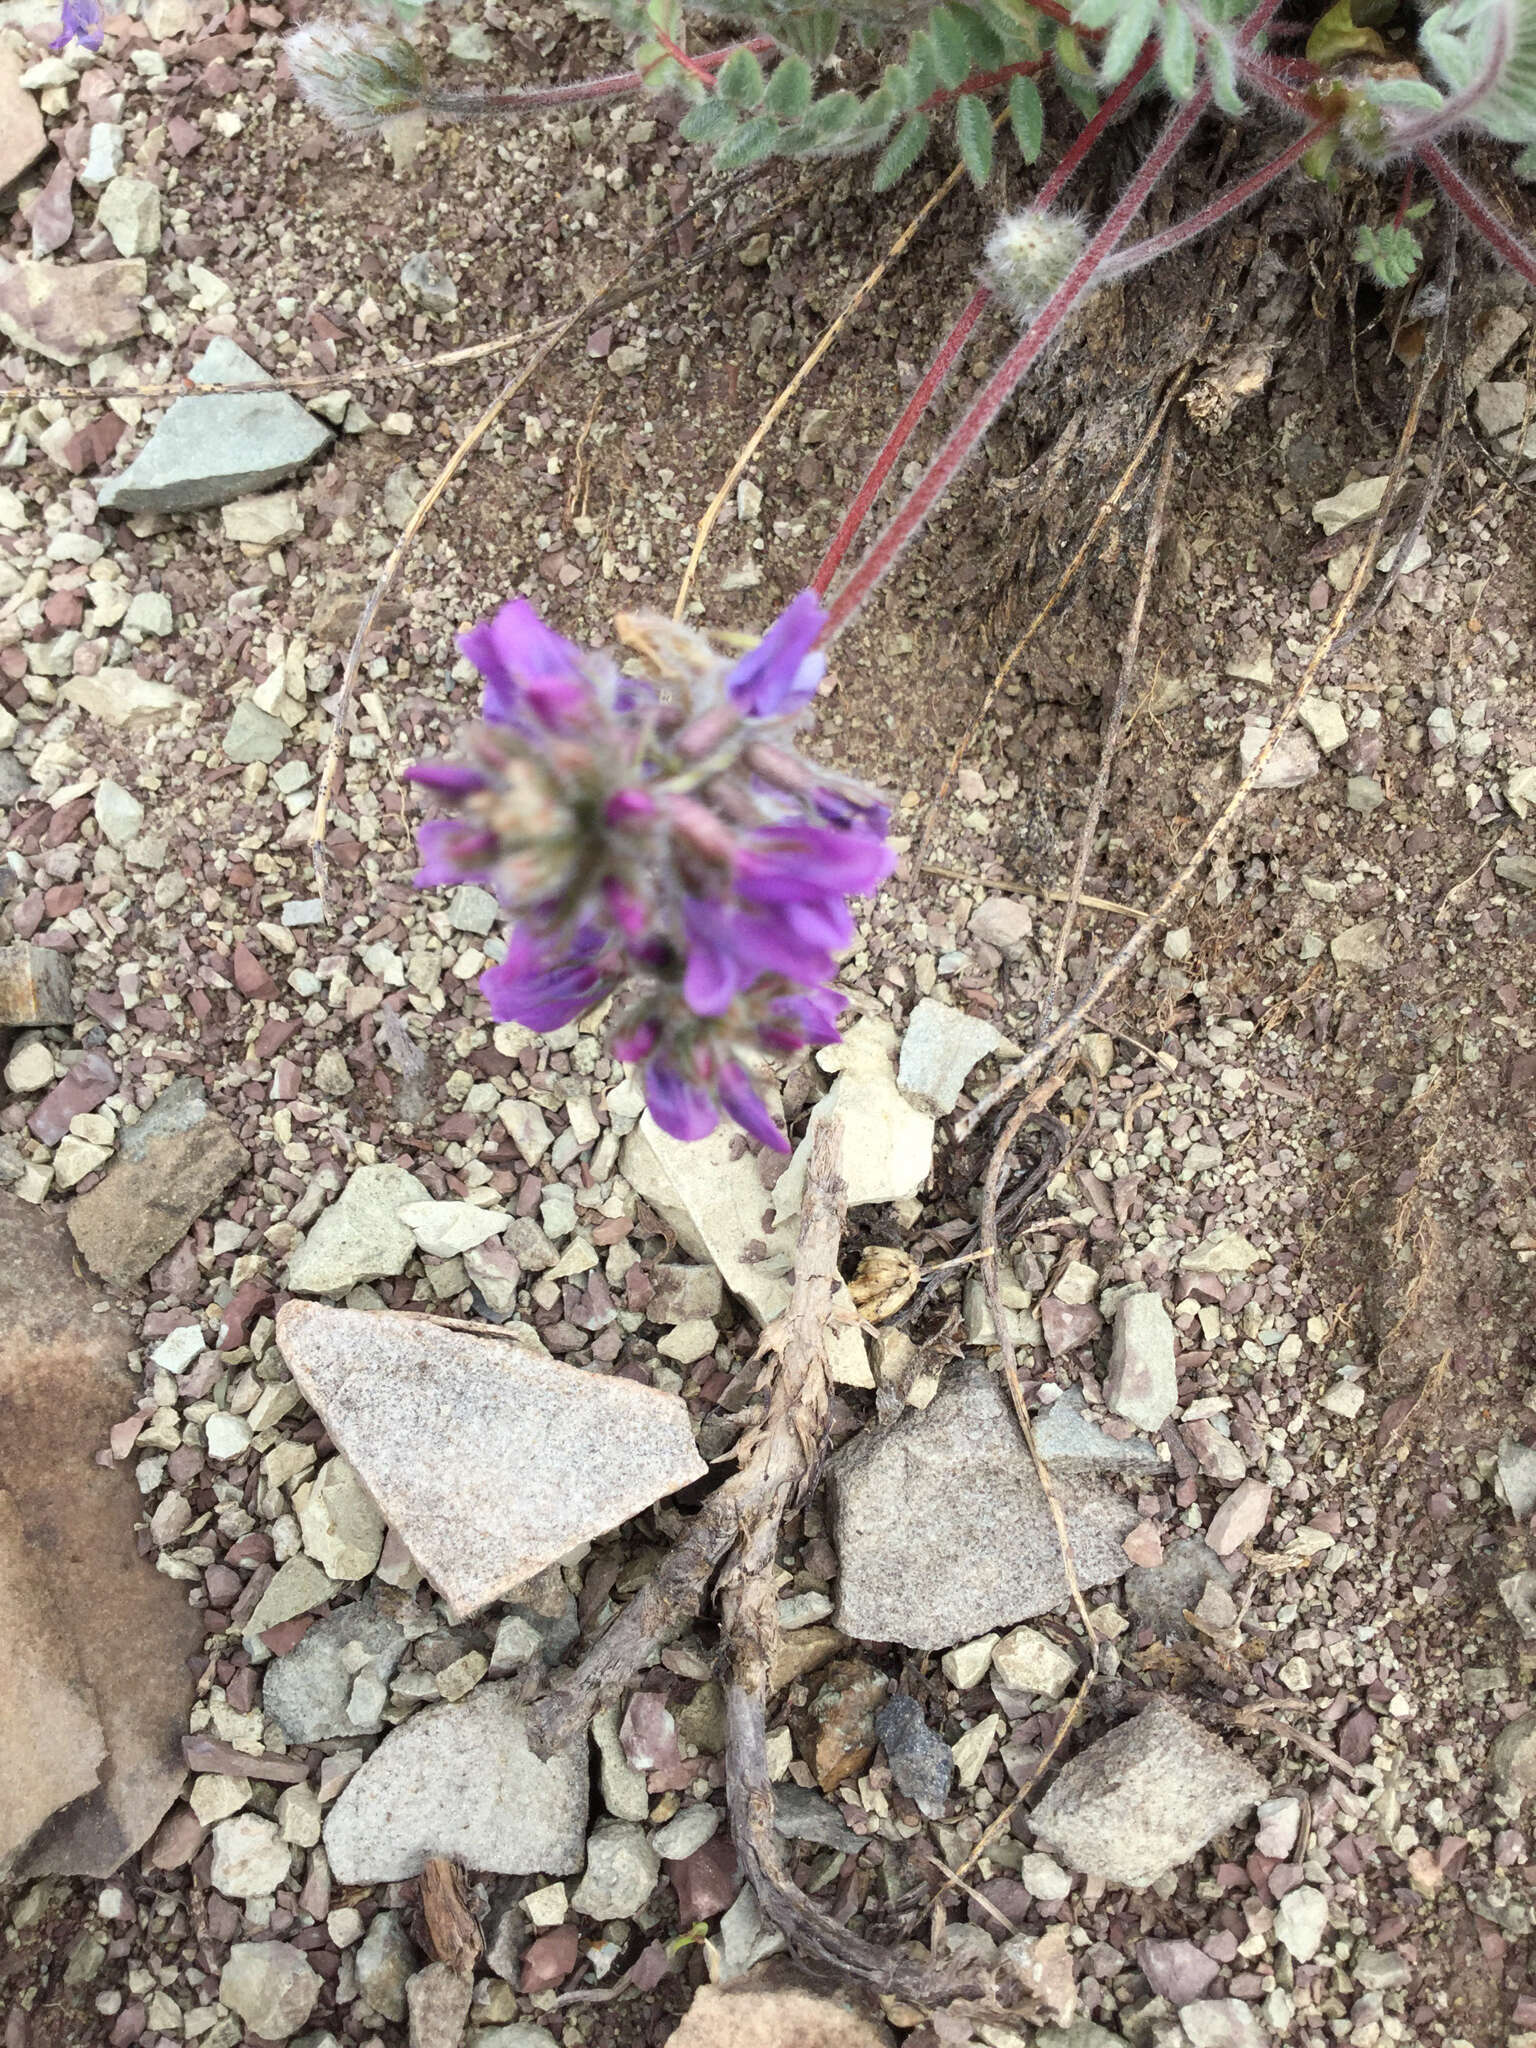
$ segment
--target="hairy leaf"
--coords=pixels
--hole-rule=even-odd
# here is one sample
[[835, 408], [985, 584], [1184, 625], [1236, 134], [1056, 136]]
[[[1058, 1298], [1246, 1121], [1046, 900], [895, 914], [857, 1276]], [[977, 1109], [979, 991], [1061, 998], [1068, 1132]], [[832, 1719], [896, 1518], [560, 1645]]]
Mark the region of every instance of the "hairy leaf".
[[962, 158], [974, 184], [979, 189], [984, 187], [991, 173], [993, 152], [993, 135], [991, 119], [984, 103], [978, 96], [968, 94], [960, 97], [955, 110], [955, 126], [957, 141]]
[[1403, 227], [1388, 225], [1380, 228], [1360, 227], [1354, 247], [1355, 260], [1367, 268], [1378, 283], [1389, 289], [1396, 289], [1406, 285], [1418, 269], [1422, 256], [1422, 246], [1412, 232]]
[[872, 185], [877, 193], [888, 190], [911, 168], [926, 147], [930, 132], [930, 122], [925, 114], [913, 114], [901, 127], [883, 152], [875, 168]]
[[778, 151], [780, 140], [780, 126], [771, 116], [758, 115], [742, 125], [716, 149], [713, 160], [716, 170], [725, 171], [744, 169], [765, 161]]
[[1009, 113], [1015, 139], [1026, 163], [1032, 164], [1038, 159], [1043, 141], [1044, 108], [1038, 89], [1031, 77], [1020, 75], [1011, 80], [1009, 95]]
[[1129, 0], [1116, 21], [1104, 48], [1100, 74], [1103, 84], [1116, 84], [1130, 71], [1153, 27], [1156, 16], [1155, 0]]
[[1221, 37], [1215, 34], [1208, 36], [1204, 44], [1205, 61], [1215, 103], [1221, 110], [1236, 118], [1242, 116], [1246, 110], [1237, 88], [1234, 66], [1229, 47]]
[[1187, 13], [1179, 0], [1167, 0], [1162, 16], [1161, 51], [1161, 70], [1164, 83], [1171, 96], [1183, 103], [1191, 97], [1195, 88], [1199, 48]]
[[794, 55], [783, 60], [774, 71], [767, 88], [764, 102], [767, 110], [786, 119], [795, 120], [804, 114], [810, 103], [812, 91], [812, 77], [809, 64], [802, 56]]
[[741, 109], [751, 109], [760, 105], [765, 95], [766, 83], [761, 66], [755, 54], [749, 50], [742, 48], [735, 51], [722, 67], [718, 75], [718, 93], [728, 101]]
[[971, 71], [986, 71], [997, 67], [1002, 63], [1004, 55], [1002, 41], [981, 15], [968, 6], [956, 5], [949, 10], [960, 24], [966, 37]]
[[715, 147], [736, 130], [739, 118], [736, 109], [717, 95], [699, 102], [689, 109], [679, 124], [678, 132], [685, 141]]
[[940, 83], [948, 90], [954, 90], [964, 83], [972, 67], [965, 31], [958, 19], [947, 7], [939, 6], [934, 9], [930, 17], [929, 26]]

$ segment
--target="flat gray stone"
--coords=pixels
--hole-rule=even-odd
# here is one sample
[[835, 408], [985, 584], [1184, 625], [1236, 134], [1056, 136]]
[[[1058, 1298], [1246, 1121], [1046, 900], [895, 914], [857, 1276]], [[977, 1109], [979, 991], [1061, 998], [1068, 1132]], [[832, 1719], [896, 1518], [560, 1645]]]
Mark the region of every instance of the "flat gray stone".
[[252, 2033], [264, 2040], [286, 2040], [307, 2024], [323, 1983], [301, 1949], [282, 1941], [236, 1943], [231, 1949], [219, 1979], [219, 2000], [248, 2025]]
[[[142, 511], [179, 512], [219, 506], [282, 481], [319, 454], [332, 438], [327, 428], [287, 393], [274, 389], [267, 391], [195, 394], [175, 400], [129, 469], [108, 480], [98, 494], [101, 507], [124, 512]], [[268, 375], [227, 337], [216, 337], [189, 373], [194, 384], [271, 383]]]
[[357, 1167], [335, 1201], [320, 1216], [290, 1256], [286, 1274], [287, 1287], [300, 1294], [343, 1294], [362, 1282], [400, 1274], [417, 1247], [414, 1235], [398, 1214], [406, 1206], [427, 1201], [430, 1193], [421, 1181], [401, 1167], [387, 1165]]
[[916, 1108], [934, 1117], [948, 1115], [955, 1108], [960, 1091], [973, 1067], [1001, 1044], [1002, 1034], [987, 1021], [927, 996], [915, 1006], [901, 1043], [897, 1079], [900, 1090]]
[[237, 702], [221, 746], [227, 759], [238, 764], [257, 762], [269, 764], [276, 760], [288, 743], [289, 729], [281, 720], [263, 711], [250, 698]]
[[1215, 1836], [1237, 1825], [1269, 1792], [1268, 1784], [1256, 1769], [1170, 1703], [1159, 1700], [1073, 1758], [1059, 1773], [1030, 1817], [1036, 1840], [1079, 1873], [1141, 1890], [1188, 1861]]
[[509, 1341], [450, 1331], [409, 1316], [343, 1310], [293, 1300], [278, 1315], [278, 1344], [297, 1382], [387, 1521], [458, 1620], [505, 1595], [583, 1542], [592, 1541], [707, 1472], [695, 1448], [687, 1408], [677, 1396], [533, 1355]]
[[395, 1910], [376, 1913], [355, 1953], [358, 1988], [361, 1996], [371, 2010], [386, 2019], [401, 2023], [406, 2017], [406, 1984], [417, 1970], [417, 1954], [405, 1928], [404, 1916]]
[[1152, 1434], [1159, 1430], [1177, 1406], [1177, 1381], [1174, 1328], [1162, 1300], [1155, 1294], [1140, 1291], [1124, 1298], [1117, 1308], [1109, 1374], [1105, 1386], [1106, 1405], [1113, 1414]]
[[[290, 1743], [310, 1743], [376, 1732], [382, 1724], [376, 1715], [353, 1721], [348, 1712], [357, 1670], [369, 1670], [387, 1685], [401, 1661], [408, 1640], [400, 1626], [365, 1602], [343, 1608], [312, 1625], [297, 1646], [264, 1667], [263, 1710], [279, 1723]], [[349, 1669], [356, 1659], [346, 1655], [353, 1644], [365, 1661]]]
[[660, 1859], [643, 1826], [613, 1819], [599, 1824], [588, 1841], [585, 1874], [571, 1898], [572, 1909], [595, 1920], [627, 1919], [638, 1913], [650, 1897], [660, 1876]]
[[473, 1983], [469, 1973], [456, 1971], [442, 1962], [433, 1962], [412, 1977], [404, 1989], [408, 2013], [410, 2048], [461, 2048], [472, 2001]]
[[1512, 1436], [1506, 1435], [1498, 1446], [1498, 1477], [1511, 1511], [1518, 1520], [1525, 1521], [1536, 1511], [1536, 1447], [1528, 1446]]
[[1228, 1593], [1233, 1580], [1219, 1558], [1200, 1537], [1191, 1537], [1171, 1542], [1160, 1565], [1149, 1567], [1133, 1567], [1124, 1580], [1127, 1606], [1137, 1622], [1163, 1641], [1188, 1640], [1195, 1632], [1184, 1618], [1185, 1612], [1197, 1609], [1208, 1584]]
[[565, 1875], [583, 1867], [588, 1775], [585, 1740], [542, 1761], [530, 1751], [514, 1684], [482, 1684], [463, 1701], [422, 1710], [387, 1735], [338, 1797], [324, 1828], [324, 1844], [334, 1876], [342, 1884], [389, 1882], [415, 1876], [431, 1856], [455, 1857], [471, 1870], [507, 1875]]
[[1033, 1418], [1036, 1445], [1044, 1462], [1056, 1473], [1107, 1471], [1142, 1474], [1159, 1470], [1162, 1463], [1154, 1446], [1143, 1437], [1113, 1438], [1088, 1416], [1081, 1389], [1074, 1387], [1063, 1392], [1051, 1406], [1041, 1409]]
[[[946, 1647], [1048, 1611], [1069, 1596], [1052, 1517], [1001, 1381], [982, 1366], [949, 1377], [928, 1409], [906, 1415], [889, 1430], [858, 1437], [833, 1466], [834, 1532], [839, 1558], [837, 1626], [850, 1636], [932, 1650]], [[1138, 1518], [1129, 1503], [1073, 1473], [1057, 1476], [1079, 1581], [1085, 1587], [1101, 1586], [1122, 1576], [1130, 1564], [1120, 1545]]]

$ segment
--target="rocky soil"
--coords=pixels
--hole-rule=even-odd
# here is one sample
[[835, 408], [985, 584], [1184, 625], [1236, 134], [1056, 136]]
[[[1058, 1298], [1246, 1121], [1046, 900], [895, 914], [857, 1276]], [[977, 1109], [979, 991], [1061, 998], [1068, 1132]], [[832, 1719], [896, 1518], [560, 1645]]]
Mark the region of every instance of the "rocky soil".
[[[724, 1816], [719, 1637], [708, 1614], [667, 1645], [571, 1750], [530, 1751], [527, 1710], [643, 1585], [756, 1416], [758, 1334], [786, 1302], [800, 1180], [726, 1134], [685, 1149], [656, 1134], [592, 1019], [547, 1037], [489, 1023], [474, 983], [499, 943], [484, 892], [416, 893], [404, 765], [442, 746], [475, 694], [453, 634], [516, 590], [595, 639], [620, 607], [670, 607], [698, 518], [763, 407], [938, 173], [877, 204], [856, 177], [774, 174], [676, 229], [664, 254], [697, 268], [590, 321], [515, 400], [421, 534], [364, 667], [319, 897], [308, 846], [344, 652], [363, 598], [430, 479], [528, 347], [413, 370], [443, 349], [525, 336], [598, 289], [709, 180], [645, 108], [342, 148], [293, 102], [274, 7], [134, 0], [97, 56], [50, 54], [51, 8], [0, 0], [0, 763], [11, 826], [3, 875], [0, 1436], [0, 1744], [13, 1792], [0, 1809], [5, 2045], [567, 2048], [783, 2043], [1179, 2048], [1536, 2041], [1526, 1800], [1536, 1785], [1533, 1367], [1536, 840], [1529, 310], [1504, 280], [1463, 279], [1458, 372], [1435, 392], [1414, 462], [1422, 477], [1447, 409], [1451, 459], [1422, 541], [1375, 624], [1336, 661], [1212, 871], [1094, 1025], [1017, 1170], [1044, 1169], [1007, 1231], [1003, 1301], [1100, 1640], [1102, 1674], [1039, 1793], [967, 1861], [1054, 1739], [1087, 1668], [1047, 1503], [1018, 1443], [971, 1249], [983, 1155], [954, 1128], [1051, 1009], [1050, 966], [1141, 547], [1134, 513], [1000, 695], [941, 806], [933, 802], [994, 667], [1085, 525], [1126, 422], [1098, 393], [1069, 448], [1016, 419], [847, 650], [818, 710], [817, 748], [891, 792], [905, 863], [860, 927], [847, 1045], [783, 1078], [795, 1138], [824, 1101], [844, 1115], [852, 1205], [843, 1266], [867, 1319], [836, 1337], [835, 1456], [783, 1545], [769, 1755], [785, 1852], [818, 1905], [875, 1941], [953, 1956], [1065, 1952], [1075, 1997], [1043, 2026], [809, 2003], [740, 1877]], [[1341, 311], [1325, 297], [1219, 436], [1184, 419], [1164, 560], [1065, 981], [1080, 989], [1183, 862], [1296, 679], [1378, 501], [1409, 392], [1395, 305]], [[959, 196], [770, 438], [712, 537], [697, 592], [710, 624], [759, 628], [803, 580], [967, 277], [984, 210]], [[616, 54], [561, 9], [451, 19], [444, 60], [465, 78], [580, 75]], [[1306, 242], [1284, 211], [1232, 238], [1244, 320], [1308, 278]], [[1109, 296], [1086, 350], [1138, 363], [1148, 304]]]

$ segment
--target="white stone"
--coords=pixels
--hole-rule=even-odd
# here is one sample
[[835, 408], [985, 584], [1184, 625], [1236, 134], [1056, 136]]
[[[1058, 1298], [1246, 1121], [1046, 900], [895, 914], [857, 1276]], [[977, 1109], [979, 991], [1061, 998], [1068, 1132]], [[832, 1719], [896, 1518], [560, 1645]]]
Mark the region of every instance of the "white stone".
[[295, 492], [284, 491], [233, 500], [221, 508], [221, 524], [226, 538], [237, 543], [265, 548], [282, 546], [303, 536], [304, 520]]
[[672, 1327], [658, 1340], [657, 1349], [662, 1356], [684, 1365], [692, 1365], [712, 1352], [717, 1336], [715, 1323], [700, 1318], [686, 1320]]
[[112, 847], [121, 848], [127, 846], [140, 832], [145, 814], [143, 807], [131, 793], [113, 780], [106, 778], [97, 784], [93, 799], [93, 813], [103, 836]]
[[110, 1146], [93, 1143], [69, 1133], [59, 1143], [53, 1156], [54, 1184], [62, 1192], [75, 1186], [90, 1173], [107, 1164], [113, 1154]]
[[97, 224], [108, 234], [121, 257], [151, 256], [159, 252], [161, 237], [161, 202], [159, 190], [146, 180], [118, 175], [107, 184], [98, 203]]
[[417, 1246], [413, 1233], [400, 1219], [400, 1211], [408, 1205], [429, 1205], [429, 1190], [413, 1175], [397, 1166], [371, 1165], [355, 1169], [336, 1201], [320, 1215], [289, 1258], [286, 1284], [297, 1293], [343, 1294], [362, 1282], [400, 1274]]
[[447, 1602], [452, 1618], [462, 1618], [704, 1474], [685, 1406], [675, 1395], [535, 1356], [514, 1342], [443, 1329], [415, 1318], [290, 1301], [278, 1314], [277, 1341], [296, 1381], [392, 1529]]
[[417, 1875], [428, 1856], [454, 1857], [471, 1870], [507, 1875], [571, 1873], [582, 1866], [587, 1800], [585, 1745], [540, 1761], [529, 1748], [515, 1685], [483, 1684], [461, 1702], [422, 1709], [386, 1736], [338, 1798], [325, 1824], [324, 1841], [333, 1874], [343, 1884], [392, 1882]]
[[1310, 1962], [1317, 1954], [1328, 1926], [1328, 1906], [1324, 1894], [1315, 1886], [1303, 1884], [1286, 1893], [1281, 1900], [1275, 1914], [1275, 1934], [1295, 1961], [1301, 1963]]
[[398, 1220], [410, 1230], [419, 1249], [430, 1256], [445, 1258], [456, 1256], [475, 1248], [500, 1235], [509, 1220], [505, 1212], [463, 1202], [430, 1200], [409, 1203], [397, 1212]]
[[1318, 747], [1325, 754], [1330, 754], [1346, 743], [1349, 735], [1348, 727], [1341, 708], [1331, 700], [1316, 696], [1308, 696], [1301, 704], [1298, 715], [1302, 723], [1306, 725]]
[[53, 1055], [45, 1040], [34, 1038], [18, 1046], [7, 1061], [4, 1071], [5, 1085], [14, 1093], [21, 1094], [38, 1092], [52, 1085], [56, 1072]]
[[817, 1063], [837, 1076], [830, 1091], [813, 1110], [805, 1135], [773, 1190], [774, 1212], [780, 1221], [797, 1215], [816, 1127], [823, 1118], [837, 1115], [843, 1126], [841, 1167], [849, 1207], [906, 1200], [915, 1194], [932, 1170], [934, 1118], [913, 1108], [898, 1088], [893, 1059], [895, 1033], [883, 1018], [864, 1017], [851, 1026], [840, 1044], [821, 1050]]
[[[705, 1139], [686, 1144], [662, 1133], [647, 1111], [624, 1145], [620, 1170], [638, 1195], [663, 1218], [688, 1256], [713, 1263], [727, 1287], [764, 1326], [789, 1305], [796, 1233], [793, 1223], [777, 1223], [751, 1151], [734, 1152], [734, 1134], [723, 1125]], [[874, 1380], [857, 1326], [856, 1312], [845, 1288], [839, 1288], [838, 1305], [848, 1320], [837, 1322], [829, 1334], [833, 1378], [841, 1384], [872, 1388]], [[767, 1258], [746, 1256], [754, 1244], [764, 1245]]]
[[1110, 1412], [1154, 1435], [1177, 1406], [1177, 1378], [1174, 1327], [1160, 1298], [1145, 1291], [1127, 1295], [1117, 1307], [1109, 1373], [1105, 1385], [1105, 1400]]
[[212, 1886], [226, 1896], [243, 1898], [270, 1896], [288, 1880], [292, 1857], [276, 1823], [257, 1814], [241, 1813], [220, 1822], [213, 1830]]
[[1325, 536], [1331, 536], [1354, 521], [1374, 516], [1379, 511], [1390, 478], [1383, 476], [1361, 480], [1345, 486], [1331, 497], [1317, 500], [1311, 508], [1312, 517], [1323, 529]]
[[273, 2041], [287, 2040], [307, 2024], [323, 1983], [301, 1950], [285, 1941], [236, 1943], [231, 1949], [219, 1978], [219, 1999], [261, 2039]]
[[941, 1668], [947, 1681], [959, 1691], [967, 1691], [980, 1684], [988, 1669], [998, 1638], [996, 1634], [989, 1633], [945, 1652], [941, 1660]]
[[973, 1067], [997, 1048], [1003, 1035], [990, 1023], [932, 998], [923, 998], [915, 1007], [902, 1038], [897, 1078], [899, 1089], [918, 1110], [933, 1117], [946, 1116], [955, 1109], [960, 1091]]
[[1061, 1698], [1076, 1672], [1076, 1660], [1042, 1632], [1021, 1626], [998, 1640], [992, 1653], [992, 1668], [999, 1682], [1011, 1690], [1037, 1697]]
[[217, 1461], [231, 1460], [242, 1455], [251, 1442], [251, 1429], [245, 1418], [221, 1410], [208, 1417], [204, 1427], [206, 1444], [209, 1456]]
[[298, 1517], [305, 1550], [332, 1579], [351, 1582], [368, 1576], [379, 1562], [387, 1524], [346, 1459], [337, 1457], [327, 1461], [309, 1487]]

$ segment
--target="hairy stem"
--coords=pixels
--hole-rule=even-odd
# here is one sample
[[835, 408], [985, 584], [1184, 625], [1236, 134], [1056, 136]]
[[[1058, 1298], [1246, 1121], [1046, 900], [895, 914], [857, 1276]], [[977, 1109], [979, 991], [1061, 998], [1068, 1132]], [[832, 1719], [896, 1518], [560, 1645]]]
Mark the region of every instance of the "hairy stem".
[[923, 101], [915, 111], [931, 112], [964, 96], [979, 94], [1010, 82], [1014, 77], [1035, 75], [1045, 69], [1048, 59], [1030, 59], [1010, 64], [992, 71], [971, 74], [956, 89], [940, 88]]
[[1434, 143], [1422, 143], [1416, 153], [1417, 159], [1433, 178], [1442, 191], [1502, 260], [1519, 273], [1530, 284], [1536, 287], [1536, 253], [1494, 214], [1486, 197], [1459, 173]]
[[[974, 295], [948, 336], [876, 458], [830, 544], [812, 580], [812, 588], [824, 596], [885, 481], [954, 366], [992, 293], [985, 287]], [[1078, 135], [1031, 204], [1043, 209], [1051, 206], [1108, 125], [1114, 120], [1156, 60], [1157, 45], [1150, 42], [1127, 77], [1113, 90]]]
[[1276, 155], [1184, 221], [1108, 257], [1099, 274], [1106, 281], [1126, 276], [1164, 257], [1209, 230], [1271, 185], [1304, 155], [1327, 129], [1321, 124], [1302, 133]]
[[1118, 203], [1031, 326], [1005, 357], [886, 528], [844, 584], [832, 606], [823, 638], [833, 640], [851, 621], [893, 567], [947, 493], [1021, 381], [1057, 335], [1069, 314], [1095, 281], [1098, 272], [1205, 111], [1210, 97], [1209, 85], [1202, 85], [1187, 105], [1176, 110]]
[[810, 583], [819, 596], [824, 596], [884, 483], [940, 388], [947, 380], [970, 335], [990, 299], [991, 292], [985, 287], [978, 289], [951, 330], [882, 447], [848, 509]]
[[[560, 85], [524, 87], [501, 93], [449, 92], [432, 94], [427, 104], [429, 111], [450, 114], [514, 114], [585, 102], [626, 97], [641, 91], [645, 79], [640, 71], [629, 71]], [[765, 35], [700, 54], [697, 58], [684, 59], [689, 69], [710, 78], [728, 58], [743, 48], [762, 55], [776, 48], [773, 38]]]

